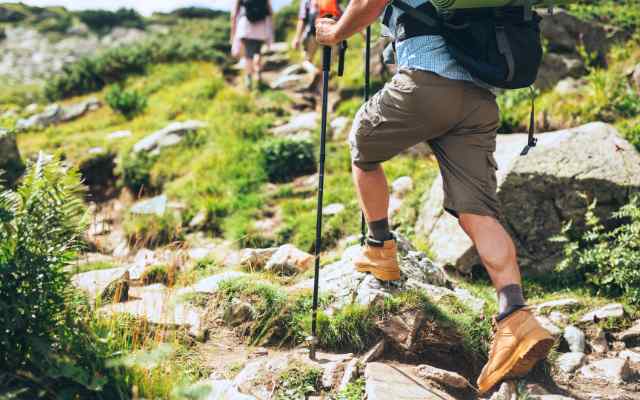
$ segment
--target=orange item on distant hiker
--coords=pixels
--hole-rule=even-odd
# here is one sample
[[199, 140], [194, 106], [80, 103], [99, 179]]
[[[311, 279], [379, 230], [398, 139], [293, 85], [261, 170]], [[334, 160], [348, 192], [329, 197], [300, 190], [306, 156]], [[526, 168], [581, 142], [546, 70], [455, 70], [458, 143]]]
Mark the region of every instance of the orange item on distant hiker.
[[339, 5], [337, 0], [316, 0], [318, 15], [321, 17], [331, 17], [338, 18], [342, 16], [342, 11]]

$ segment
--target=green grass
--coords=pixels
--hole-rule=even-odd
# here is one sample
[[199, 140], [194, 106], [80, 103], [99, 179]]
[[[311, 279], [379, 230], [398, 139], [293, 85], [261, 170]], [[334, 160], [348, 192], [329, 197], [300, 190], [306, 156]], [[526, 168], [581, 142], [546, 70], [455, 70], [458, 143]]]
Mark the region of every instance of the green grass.
[[71, 269], [71, 273], [74, 274], [82, 273], [92, 271], [100, 270], [109, 269], [117, 267], [113, 262], [107, 261], [98, 261], [94, 262], [74, 265], [73, 265]]
[[341, 390], [336, 396], [336, 400], [363, 400], [365, 397], [365, 381], [363, 378], [359, 378], [349, 383], [343, 390]]

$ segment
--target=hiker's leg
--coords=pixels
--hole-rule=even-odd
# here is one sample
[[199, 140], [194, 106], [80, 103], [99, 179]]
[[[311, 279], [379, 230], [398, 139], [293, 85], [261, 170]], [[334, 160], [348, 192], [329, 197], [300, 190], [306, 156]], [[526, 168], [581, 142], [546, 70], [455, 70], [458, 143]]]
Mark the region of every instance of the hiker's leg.
[[254, 70], [255, 78], [258, 83], [261, 79], [262, 65], [262, 57], [260, 52], [257, 52], [254, 56], [253, 60], [254, 66], [253, 65]]
[[368, 170], [363, 169], [354, 163], [353, 166], [353, 177], [357, 192], [359, 201], [367, 222], [378, 221], [387, 218], [389, 205], [389, 194], [387, 181], [382, 166], [379, 164], [372, 169]]
[[521, 277], [517, 261], [515, 246], [510, 236], [496, 218], [489, 216], [476, 215], [462, 212], [459, 216], [459, 224], [471, 239], [473, 242], [484, 266], [489, 274], [497, 292], [510, 285], [521, 285]]

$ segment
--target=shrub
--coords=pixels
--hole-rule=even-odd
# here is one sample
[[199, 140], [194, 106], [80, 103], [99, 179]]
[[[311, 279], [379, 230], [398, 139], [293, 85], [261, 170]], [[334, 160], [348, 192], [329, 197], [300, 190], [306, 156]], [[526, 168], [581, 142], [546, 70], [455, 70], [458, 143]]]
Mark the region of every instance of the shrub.
[[166, 266], [161, 265], [157, 265], [150, 268], [146, 270], [142, 275], [141, 279], [144, 285], [148, 285], [160, 283], [168, 286], [169, 282], [170, 275]]
[[300, 0], [295, 0], [279, 10], [274, 17], [275, 39], [279, 41], [283, 41], [287, 40], [287, 34], [295, 28], [297, 22]]
[[194, 23], [195, 27], [177, 26], [168, 34], [155, 36], [141, 43], [110, 49], [96, 56], [83, 58], [73, 63], [65, 65], [61, 73], [49, 80], [45, 87], [45, 96], [52, 101], [72, 96], [85, 94], [100, 90], [109, 84], [120, 82], [130, 75], [143, 73], [150, 64], [177, 62], [200, 60], [224, 64], [229, 47], [229, 27], [226, 19], [217, 19], [213, 21], [206, 21], [206, 28]]
[[52, 32], [61, 33], [66, 33], [72, 25], [72, 17], [67, 14], [58, 14], [54, 17], [46, 18], [36, 24], [36, 28], [39, 32], [44, 33]]
[[309, 174], [316, 172], [316, 167], [313, 144], [310, 140], [293, 138], [280, 138], [268, 141], [263, 147], [264, 165], [269, 181], [274, 182], [287, 182], [298, 176]]
[[126, 91], [119, 85], [114, 85], [111, 90], [107, 94], [105, 98], [108, 105], [115, 111], [120, 113], [128, 119], [131, 119], [137, 115], [143, 113], [147, 106], [147, 98], [137, 91], [136, 90]]
[[203, 18], [210, 19], [216, 18], [227, 15], [227, 13], [222, 11], [201, 7], [185, 7], [174, 10], [169, 14], [180, 18], [191, 19]]
[[151, 170], [155, 163], [157, 157], [150, 155], [146, 152], [142, 152], [136, 153], [131, 150], [123, 155], [119, 163], [117, 172], [120, 176], [120, 181], [121, 185], [128, 188], [134, 193], [138, 194], [143, 191], [148, 192], [153, 192], [155, 188], [151, 185]]
[[124, 224], [124, 229], [128, 239], [135, 247], [154, 247], [179, 241], [184, 240], [184, 233], [182, 227], [182, 222], [180, 216], [173, 212], [167, 211], [164, 215], [160, 216], [152, 215], [129, 215]]
[[570, 224], [564, 227], [561, 237], [555, 239], [565, 243], [564, 250], [565, 259], [559, 264], [558, 269], [569, 273], [577, 283], [587, 283], [595, 292], [610, 296], [626, 296], [633, 304], [640, 304], [640, 271], [638, 267], [640, 263], [640, 196], [635, 195], [629, 203], [613, 214], [613, 222], [618, 226], [608, 230], [595, 213], [595, 201], [590, 204], [586, 216], [587, 231], [583, 234], [576, 233]]
[[87, 304], [79, 299], [70, 283], [69, 275], [65, 271], [80, 248], [84, 211], [80, 195], [79, 177], [76, 172], [65, 173], [57, 162], [46, 163], [41, 159], [31, 166], [16, 192], [6, 191], [0, 194], [0, 323], [3, 327], [0, 336], [0, 398], [56, 398], [62, 396], [66, 398], [124, 398], [127, 391], [113, 380], [114, 376], [106, 367], [104, 358], [97, 353], [95, 339], [85, 324], [85, 318], [88, 314]]
[[145, 25], [143, 18], [133, 9], [121, 8], [114, 12], [106, 10], [85, 10], [77, 12], [76, 14], [80, 20], [84, 23], [92, 30], [99, 33], [106, 33], [113, 28], [119, 26], [133, 28], [143, 29]]
[[306, 400], [310, 394], [317, 393], [321, 388], [321, 384], [322, 370], [305, 365], [301, 363], [295, 363], [290, 366], [279, 376], [278, 389], [275, 394], [275, 400]]

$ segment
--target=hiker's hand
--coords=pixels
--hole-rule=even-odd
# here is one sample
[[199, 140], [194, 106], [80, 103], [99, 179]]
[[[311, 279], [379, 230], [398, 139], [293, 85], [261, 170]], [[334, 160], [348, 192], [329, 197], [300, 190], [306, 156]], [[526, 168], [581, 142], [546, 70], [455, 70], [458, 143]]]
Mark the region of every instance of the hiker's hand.
[[319, 44], [324, 45], [334, 45], [340, 42], [342, 40], [336, 36], [337, 30], [336, 21], [332, 19], [328, 18], [321, 18], [316, 21], [316, 39]]
[[296, 37], [295, 37], [292, 42], [292, 45], [293, 49], [299, 49], [301, 44], [300, 38]]

